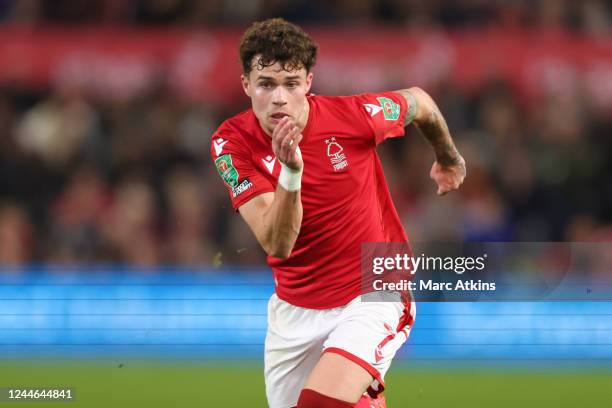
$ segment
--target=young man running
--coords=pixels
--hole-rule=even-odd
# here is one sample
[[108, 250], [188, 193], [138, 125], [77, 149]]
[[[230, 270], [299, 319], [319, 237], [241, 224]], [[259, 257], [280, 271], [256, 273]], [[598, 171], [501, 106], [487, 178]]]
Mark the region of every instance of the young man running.
[[384, 387], [383, 379], [396, 352], [407, 339], [415, 315], [414, 302], [362, 302], [360, 263], [361, 244], [367, 242], [408, 242], [391, 199], [376, 149], [385, 139], [404, 135], [404, 126], [414, 122], [432, 146], [436, 158], [430, 173], [441, 195], [459, 187], [466, 175], [465, 162], [455, 147], [444, 119], [433, 100], [420, 88], [338, 97], [319, 96], [310, 93], [317, 50], [316, 44], [302, 29], [281, 19], [272, 19], [253, 24], [242, 36], [240, 54], [243, 70], [242, 85], [252, 104], [250, 109], [225, 121], [212, 136], [211, 152], [219, 173], [227, 186], [234, 208], [240, 213], [266, 252], [275, 279], [275, 292], [268, 304], [268, 329], [265, 345], [265, 375], [268, 404], [273, 408], [355, 407], [386, 406], [380, 393]]

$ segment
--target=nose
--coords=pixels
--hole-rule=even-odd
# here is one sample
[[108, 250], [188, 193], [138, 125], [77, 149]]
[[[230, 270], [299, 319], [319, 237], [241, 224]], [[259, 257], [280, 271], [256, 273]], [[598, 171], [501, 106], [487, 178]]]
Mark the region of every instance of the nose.
[[272, 101], [275, 105], [282, 106], [286, 104], [287, 103], [286, 96], [285, 92], [282, 86], [277, 86], [274, 90], [272, 96]]

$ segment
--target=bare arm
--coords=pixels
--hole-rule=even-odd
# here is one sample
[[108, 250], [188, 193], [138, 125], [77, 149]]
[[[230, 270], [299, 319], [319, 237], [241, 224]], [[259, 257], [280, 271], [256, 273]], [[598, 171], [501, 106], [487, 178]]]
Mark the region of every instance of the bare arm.
[[284, 259], [288, 258], [294, 246], [301, 227], [303, 212], [301, 200], [301, 191], [299, 187], [290, 187], [286, 189], [286, 184], [283, 180], [283, 172], [293, 177], [301, 176], [303, 162], [299, 153], [298, 145], [303, 137], [293, 122], [285, 120], [278, 124], [272, 135], [272, 147], [276, 156], [283, 165], [275, 193], [264, 193], [250, 200], [239, 208], [239, 212], [245, 220], [268, 255], [278, 258]]
[[450, 165], [457, 164], [460, 155], [455, 146], [451, 137], [450, 132], [445, 120], [436, 104], [428, 94], [419, 88], [415, 87], [398, 91], [407, 101], [410, 108], [406, 116], [405, 126], [412, 122], [421, 132], [426, 138], [433, 148], [435, 153], [436, 159], [441, 165]]
[[428, 94], [418, 87], [395, 91], [406, 98], [409, 108], [405, 121], [405, 127], [412, 122], [426, 138], [434, 150], [435, 160], [430, 173], [431, 178], [438, 184], [438, 194], [442, 195], [459, 187], [466, 175], [465, 161], [456, 148], [445, 120], [436, 104]]
[[264, 193], [247, 202], [239, 208], [239, 212], [250, 227], [259, 242], [268, 255], [279, 258], [285, 259], [289, 256], [297, 238], [300, 229], [302, 218], [302, 208], [300, 192], [288, 192], [279, 185], [274, 193]]

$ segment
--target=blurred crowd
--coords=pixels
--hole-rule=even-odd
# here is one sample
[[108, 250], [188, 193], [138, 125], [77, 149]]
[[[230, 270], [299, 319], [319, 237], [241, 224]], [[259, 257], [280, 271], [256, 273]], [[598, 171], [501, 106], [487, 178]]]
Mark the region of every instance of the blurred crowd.
[[[47, 263], [67, 265], [102, 263], [138, 265], [250, 265], [263, 263], [264, 255], [241, 217], [232, 211], [228, 195], [209, 157], [210, 136], [224, 119], [248, 107], [247, 97], [229, 106], [179, 98], [161, 79], [155, 87], [136, 96], [116, 98], [94, 94], [77, 86], [35, 87], [18, 82], [0, 84], [0, 265]], [[427, 89], [438, 103], [467, 162], [469, 175], [460, 191], [442, 198], [435, 196], [435, 186], [428, 176], [433, 159], [431, 149], [413, 126], [405, 137], [385, 142], [379, 149], [396, 206], [412, 241], [612, 241], [612, 145], [612, 117], [609, 110], [595, 105], [580, 87], [575, 93], [543, 94], [527, 101], [505, 80], [491, 80], [476, 89], [464, 91], [450, 81], [442, 81]], [[32, 23], [213, 23], [238, 23], [270, 15], [283, 15], [296, 21], [336, 22], [363, 17], [373, 21], [448, 27], [506, 22], [547, 24], [603, 32], [610, 26], [608, 1], [499, 1], [387, 0], [331, 1], [236, 0], [232, 1], [124, 0], [102, 0], [87, 2], [68, 0], [0, 0], [0, 18], [5, 22]]]
[[188, 265], [212, 263], [216, 249], [223, 245], [218, 230], [224, 222], [213, 212], [219, 210], [221, 186], [213, 186], [208, 151], [210, 136], [218, 119], [206, 106], [183, 103], [170, 97], [162, 90], [128, 101], [92, 100], [75, 88], [44, 93], [14, 84], [0, 89], [0, 195], [0, 263], [11, 264], [38, 261], [65, 264], [92, 262], [149, 265], [181, 263]]
[[612, 22], [610, 0], [366, 0], [192, 0], [0, 0], [0, 21], [30, 24], [52, 23], [59, 24], [175, 24], [188, 26], [242, 24], [258, 19], [282, 15], [289, 19], [300, 23], [353, 24], [392, 24], [398, 26], [422, 28], [493, 26], [520, 27], [543, 26], [549, 28], [562, 28], [595, 33], [609, 32]]
[[[35, 262], [64, 264], [101, 263], [125, 263], [143, 266], [169, 264], [193, 265], [250, 264], [263, 262], [263, 254], [240, 216], [232, 212], [226, 192], [208, 155], [210, 136], [218, 124], [232, 113], [211, 105], [178, 100], [160, 87], [151, 93], [132, 100], [98, 100], [75, 89], [40, 92], [14, 84], [0, 88], [0, 263], [14, 265]], [[379, 150], [397, 207], [410, 236], [415, 241], [442, 240], [537, 241], [609, 241], [612, 237], [612, 183], [608, 180], [612, 170], [612, 116], [589, 109], [586, 101], [554, 99], [523, 104], [504, 82], [493, 82], [473, 94], [460, 93], [450, 82], [429, 90], [438, 102], [468, 163], [468, 178], [460, 191], [443, 198], [435, 196], [435, 187], [428, 175], [433, 158], [430, 148], [414, 128], [410, 126], [407, 137], [388, 141]], [[245, 108], [246, 98], [234, 111]]]

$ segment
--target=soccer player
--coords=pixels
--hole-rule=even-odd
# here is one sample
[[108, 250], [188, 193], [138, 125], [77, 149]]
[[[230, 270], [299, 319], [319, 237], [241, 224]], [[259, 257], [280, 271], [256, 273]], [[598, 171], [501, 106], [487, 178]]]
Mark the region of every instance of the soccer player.
[[335, 97], [310, 94], [317, 46], [302, 29], [282, 19], [272, 19], [253, 24], [243, 35], [239, 46], [243, 72], [241, 80], [244, 91], [251, 100], [251, 108], [225, 121], [212, 136], [211, 152], [218, 171], [226, 185], [234, 208], [244, 219], [267, 254], [275, 283], [275, 293], [268, 302], [268, 329], [265, 344], [265, 378], [268, 403], [273, 408], [355, 407], [384, 407], [383, 379], [397, 350], [407, 339], [415, 315], [414, 302], [366, 302], [361, 299], [360, 249], [363, 242], [408, 242], [391, 198], [375, 147], [388, 138], [402, 136], [407, 125], [414, 123], [433, 147], [435, 159], [430, 175], [437, 184], [437, 192], [441, 195], [459, 187], [466, 175], [465, 162], [455, 147], [444, 119], [430, 96], [418, 88], [387, 92]]

